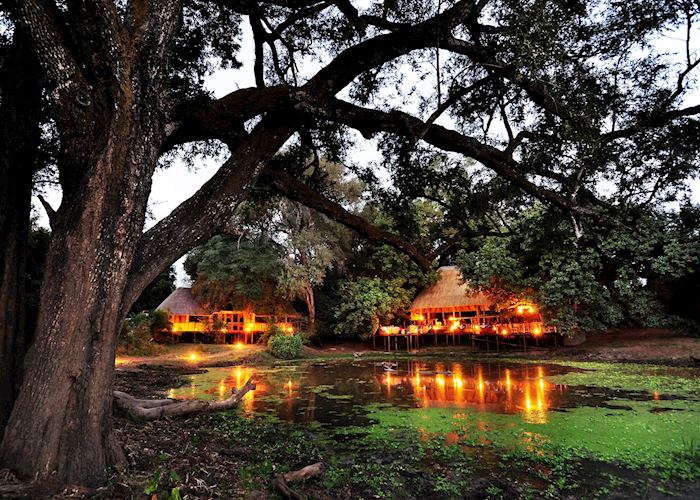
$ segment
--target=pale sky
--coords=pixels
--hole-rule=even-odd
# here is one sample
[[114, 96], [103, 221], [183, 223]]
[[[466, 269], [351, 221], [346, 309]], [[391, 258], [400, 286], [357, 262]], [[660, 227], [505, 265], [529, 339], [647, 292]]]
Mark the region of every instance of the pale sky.
[[[153, 178], [153, 186], [148, 207], [155, 218], [146, 222], [147, 228], [166, 216], [181, 203], [195, 193], [216, 171], [220, 162], [210, 159], [201, 162], [195, 170], [190, 170], [182, 161], [176, 161], [168, 169], [158, 169]], [[255, 86], [253, 71], [254, 54], [251, 31], [248, 23], [244, 21], [242, 27], [243, 35], [240, 52], [238, 56], [242, 64], [241, 68], [218, 71], [206, 79], [205, 86], [218, 98], [238, 89]], [[351, 155], [356, 164], [377, 163], [382, 159], [374, 142], [362, 139], [357, 143], [361, 146], [353, 148]], [[669, 34], [661, 38], [658, 45], [661, 50], [668, 51], [684, 50], [682, 35]], [[59, 206], [61, 198], [60, 190], [56, 188], [47, 191], [44, 196], [55, 209]], [[179, 286], [189, 284], [188, 277], [181, 266], [184, 258], [177, 261], [176, 266]], [[48, 221], [44, 211], [37, 199], [33, 199], [35, 211], [39, 217], [39, 224], [48, 227]], [[307, 61], [300, 65], [302, 71], [307, 75], [314, 73], [321, 65], [316, 62], [311, 63]], [[700, 203], [700, 179], [695, 179], [690, 182], [692, 187], [694, 203]], [[700, 92], [696, 91], [686, 99], [686, 105], [698, 104], [700, 100]], [[423, 85], [432, 89], [432, 84], [419, 82], [418, 85]], [[402, 109], [410, 111], [404, 102], [400, 102]], [[449, 126], [449, 121], [443, 121], [442, 125]]]

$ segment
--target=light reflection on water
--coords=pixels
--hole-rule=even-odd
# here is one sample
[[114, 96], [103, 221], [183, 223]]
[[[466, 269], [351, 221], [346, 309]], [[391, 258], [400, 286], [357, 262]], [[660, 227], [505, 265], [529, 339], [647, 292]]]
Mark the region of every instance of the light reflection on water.
[[271, 413], [284, 420], [303, 422], [317, 422], [353, 425], [364, 422], [362, 406], [371, 403], [383, 403], [401, 407], [443, 407], [470, 408], [475, 411], [520, 414], [526, 422], [545, 423], [549, 411], [566, 403], [567, 387], [547, 382], [546, 376], [564, 372], [562, 367], [508, 364], [488, 362], [484, 363], [403, 361], [395, 369], [387, 370], [379, 364], [367, 362], [354, 362], [310, 365], [302, 368], [294, 366], [270, 369], [242, 366], [210, 369], [207, 373], [191, 376], [190, 384], [168, 390], [168, 397], [181, 398], [224, 399], [229, 397], [233, 388], [242, 386], [252, 376], [258, 388], [246, 394], [241, 405], [244, 414]]

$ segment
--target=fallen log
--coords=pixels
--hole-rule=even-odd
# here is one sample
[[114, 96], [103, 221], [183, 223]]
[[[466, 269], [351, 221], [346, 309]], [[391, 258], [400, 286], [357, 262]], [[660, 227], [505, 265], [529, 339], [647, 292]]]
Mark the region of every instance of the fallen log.
[[236, 407], [246, 394], [256, 388], [251, 377], [240, 389], [233, 388], [231, 397], [221, 401], [158, 399], [159, 400], [138, 399], [122, 391], [113, 391], [114, 402], [116, 406], [134, 420], [139, 421], [150, 421], [168, 417], [182, 416], [228, 410]]
[[297, 493], [289, 487], [288, 483], [301, 480], [306, 480], [320, 475], [324, 472], [324, 467], [323, 463], [319, 462], [307, 466], [296, 471], [291, 471], [287, 473], [278, 475], [274, 477], [272, 484], [274, 488], [283, 498], [295, 500], [303, 500], [305, 497]]

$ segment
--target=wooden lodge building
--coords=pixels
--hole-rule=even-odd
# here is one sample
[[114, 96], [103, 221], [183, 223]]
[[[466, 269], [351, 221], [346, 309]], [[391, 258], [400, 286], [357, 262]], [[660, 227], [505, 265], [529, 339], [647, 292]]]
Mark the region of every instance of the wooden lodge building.
[[184, 340], [191, 340], [202, 338], [221, 336], [227, 342], [239, 341], [253, 342], [256, 335], [265, 332], [272, 322], [289, 333], [293, 333], [302, 329], [306, 323], [306, 318], [299, 314], [269, 315], [257, 314], [250, 306], [242, 310], [220, 310], [209, 312], [202, 306], [188, 287], [178, 287], [155, 309], [166, 312], [172, 325], [171, 333], [174, 337]]
[[445, 266], [438, 269], [439, 277], [436, 283], [420, 292], [410, 306], [410, 325], [405, 328], [394, 326], [388, 326], [380, 328], [379, 335], [387, 337], [403, 335], [416, 338], [407, 341], [407, 345], [420, 343], [419, 336], [432, 335], [436, 342], [439, 335], [454, 342], [463, 335], [469, 336], [472, 341], [492, 337], [501, 337], [501, 344], [507, 343], [503, 337], [520, 338], [525, 344], [524, 337], [539, 337], [557, 332], [555, 328], [544, 324], [536, 305], [522, 301], [505, 310], [497, 311], [492, 299], [486, 294], [475, 292], [463, 280], [460, 270], [455, 266]]

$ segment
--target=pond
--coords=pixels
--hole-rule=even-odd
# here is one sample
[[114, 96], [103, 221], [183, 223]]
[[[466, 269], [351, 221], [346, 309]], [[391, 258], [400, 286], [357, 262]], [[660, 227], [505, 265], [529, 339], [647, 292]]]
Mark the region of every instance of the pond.
[[316, 422], [338, 425], [367, 424], [366, 409], [370, 403], [381, 403], [399, 408], [466, 408], [478, 412], [520, 415], [524, 422], [546, 422], [550, 413], [580, 406], [615, 407], [609, 400], [622, 398], [637, 401], [671, 399], [670, 395], [662, 395], [657, 391], [648, 392], [596, 387], [570, 389], [566, 383], [553, 383], [550, 379], [554, 376], [584, 372], [578, 368], [552, 364], [529, 364], [494, 362], [444, 362], [424, 360], [391, 362], [345, 361], [264, 368], [244, 366], [213, 368], [204, 373], [189, 376], [189, 384], [168, 390], [168, 397], [175, 398], [226, 399], [233, 388], [242, 386], [249, 377], [254, 378], [258, 388], [244, 397], [242, 410], [245, 415], [272, 414], [283, 420], [297, 422]]
[[[600, 473], [602, 463], [604, 472], [594, 483], [600, 490], [629, 481], [645, 483], [655, 476], [697, 484], [700, 472], [700, 380], [697, 370], [643, 365], [572, 362], [538, 363], [460, 359], [437, 360], [428, 358], [387, 361], [344, 360], [265, 367], [238, 366], [212, 369], [189, 377], [188, 384], [168, 390], [169, 397], [182, 398], [225, 399], [233, 387], [241, 387], [251, 375], [257, 384], [257, 390], [246, 395], [239, 411], [246, 418], [223, 426], [238, 441], [272, 424], [289, 442], [312, 441], [325, 461], [343, 460], [354, 465], [371, 457], [370, 464], [355, 465], [361, 471], [378, 462], [385, 476], [395, 469], [399, 483], [407, 481], [405, 469], [451, 471], [446, 484], [454, 486], [468, 474], [493, 473], [496, 468], [507, 468], [512, 478], [536, 475], [528, 487], [542, 479], [539, 489], [558, 481], [557, 492], [583, 487], [580, 481], [570, 479], [564, 485], [563, 478]], [[340, 465], [334, 473], [345, 481], [356, 480]], [[425, 487], [426, 479], [413, 479], [417, 488]], [[665, 483], [656, 481], [652, 487], [662, 489]], [[430, 476], [432, 489], [437, 479]], [[622, 469], [624, 480], [616, 477]]]

